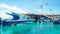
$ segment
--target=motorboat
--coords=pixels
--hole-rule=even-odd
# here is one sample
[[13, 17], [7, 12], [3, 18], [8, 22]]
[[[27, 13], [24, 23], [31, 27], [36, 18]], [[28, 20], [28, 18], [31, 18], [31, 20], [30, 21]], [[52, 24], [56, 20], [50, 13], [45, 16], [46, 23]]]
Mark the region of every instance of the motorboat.
[[13, 19], [9, 20], [10, 19], [2, 20], [2, 26], [8, 26], [14, 24], [19, 24], [22, 23], [20, 24], [25, 23], [30, 22], [35, 20], [33, 19], [29, 19], [25, 18], [26, 16], [25, 17], [24, 15], [24, 19], [21, 19], [19, 14], [17, 14], [13, 12], [10, 14], [11, 13], [6, 13], [6, 14], [13, 16]]
[[60, 24], [60, 19], [55, 21], [54, 20], [54, 24]]
[[3, 26], [6, 26], [14, 24], [25, 24], [25, 23], [34, 21], [34, 19], [22, 19], [18, 20], [7, 20], [3, 21]]

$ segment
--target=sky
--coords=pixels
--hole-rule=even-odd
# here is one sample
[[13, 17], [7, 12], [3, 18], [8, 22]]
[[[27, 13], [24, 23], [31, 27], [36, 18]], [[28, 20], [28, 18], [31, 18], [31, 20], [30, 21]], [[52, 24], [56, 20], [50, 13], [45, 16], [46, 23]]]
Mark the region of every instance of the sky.
[[[6, 12], [11, 13], [11, 12], [20, 13], [20, 14], [22, 13], [26, 13], [30, 12], [28, 13], [40, 14], [40, 13], [45, 14], [54, 14], [52, 13], [56, 14], [60, 14], [60, 0], [0, 0], [0, 17], [3, 17], [3, 19], [5, 15], [8, 16], [10, 15], [6, 15], [5, 11]], [[12, 18], [12, 16], [11, 16], [8, 18]], [[42, 5], [42, 10], [41, 8]], [[51, 12], [50, 10], [51, 8]], [[3, 16], [3, 14], [4, 14], [4, 15]], [[6, 18], [7, 18], [7, 17], [6, 16]]]

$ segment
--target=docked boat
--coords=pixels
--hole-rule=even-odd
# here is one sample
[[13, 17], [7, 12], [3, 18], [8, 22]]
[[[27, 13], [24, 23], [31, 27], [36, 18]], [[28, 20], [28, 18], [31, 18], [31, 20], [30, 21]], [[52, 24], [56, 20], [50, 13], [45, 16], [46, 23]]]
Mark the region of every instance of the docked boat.
[[23, 24], [34, 21], [34, 19], [21, 19], [19, 20], [9, 20], [3, 21], [3, 26], [6, 26], [14, 24]]
[[[8, 26], [14, 24], [26, 23], [29, 22], [34, 21], [34, 19], [30, 19], [28, 16], [24, 15], [22, 16], [13, 12], [11, 14], [9, 13], [5, 13], [14, 17], [12, 18], [14, 19], [8, 19], [2, 20], [2, 25], [4, 26]], [[22, 18], [21, 19], [21, 17], [22, 17]]]
[[60, 24], [60, 19], [56, 21], [54, 21], [54, 24]]

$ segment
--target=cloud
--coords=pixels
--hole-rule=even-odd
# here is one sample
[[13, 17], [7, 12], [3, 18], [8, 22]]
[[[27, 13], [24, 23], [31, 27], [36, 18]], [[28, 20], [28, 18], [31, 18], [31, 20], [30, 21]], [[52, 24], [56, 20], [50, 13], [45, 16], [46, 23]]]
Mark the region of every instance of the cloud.
[[24, 13], [28, 13], [25, 11], [23, 10], [25, 9], [19, 8], [16, 6], [12, 6], [5, 4], [0, 4], [0, 7], [10, 10], [10, 12], [13, 11], [11, 12], [21, 13], [19, 14]]
[[13, 16], [11, 16], [4, 13], [6, 12], [0, 12], [0, 18], [5, 19], [13, 19]]
[[0, 9], [3, 8], [8, 10], [4, 12], [4, 11], [5, 10], [1, 10], [0, 13], [0, 18], [5, 19], [10, 19], [8, 18], [12, 19], [13, 17], [9, 15], [8, 16], [5, 12], [12, 13], [10, 12], [14, 12], [18, 14], [19, 12], [20, 14], [24, 13], [24, 14], [28, 12], [23, 9], [16, 6], [12, 6], [7, 4], [0, 4]]

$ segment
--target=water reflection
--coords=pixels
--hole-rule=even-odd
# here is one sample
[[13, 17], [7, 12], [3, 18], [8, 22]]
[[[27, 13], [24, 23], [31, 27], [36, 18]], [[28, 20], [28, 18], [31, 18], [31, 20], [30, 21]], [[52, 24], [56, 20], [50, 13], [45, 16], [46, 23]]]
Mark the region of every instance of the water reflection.
[[[4, 26], [6, 27], [3, 26], [1, 30], [2, 30], [3, 33], [1, 34], [60, 34], [60, 25], [56, 24], [48, 23], [41, 23], [43, 24], [39, 23], [38, 24], [36, 23], [32, 23], [30, 24], [20, 24], [16, 26]], [[0, 33], [1, 33], [1, 32], [0, 31]]]

